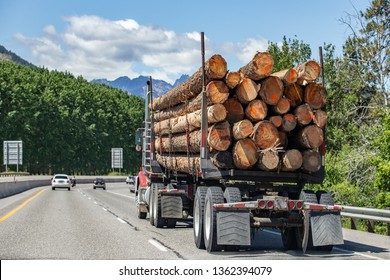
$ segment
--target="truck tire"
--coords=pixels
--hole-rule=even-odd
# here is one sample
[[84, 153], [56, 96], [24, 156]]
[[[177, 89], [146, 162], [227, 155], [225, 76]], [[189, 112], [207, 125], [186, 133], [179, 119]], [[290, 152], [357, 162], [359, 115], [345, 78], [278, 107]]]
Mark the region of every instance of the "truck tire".
[[193, 228], [194, 238], [195, 244], [198, 249], [205, 249], [204, 237], [203, 228], [203, 216], [204, 212], [205, 198], [207, 190], [207, 187], [198, 187], [195, 196], [193, 209]]
[[205, 199], [204, 220], [203, 225], [204, 223], [204, 237], [205, 245], [207, 252], [220, 251], [223, 249], [223, 246], [217, 244], [217, 232], [216, 215], [216, 211], [213, 207], [214, 203], [215, 204], [223, 203], [224, 201], [223, 191], [222, 191], [221, 187], [208, 187]]
[[154, 185], [153, 183], [150, 187], [150, 192], [148, 206], [149, 204], [149, 221], [152, 226], [154, 226], [154, 215], [155, 217], [154, 210], [155, 212], [154, 205], [154, 196], [155, 188], [154, 190]]
[[224, 192], [224, 196], [226, 203], [228, 203], [241, 202], [242, 200], [240, 189], [237, 187], [227, 187]]
[[291, 228], [281, 228], [281, 236], [283, 245], [286, 250], [294, 250], [298, 249], [297, 238], [296, 234], [296, 230], [297, 229], [289, 227]]
[[153, 203], [154, 215], [154, 226], [157, 228], [162, 228], [166, 223], [165, 218], [164, 220], [161, 216], [161, 194], [158, 190], [163, 189], [164, 185], [162, 184], [156, 184], [158, 183], [154, 184], [154, 199]]
[[[331, 193], [321, 190], [316, 192], [317, 199], [319, 204], [330, 205], [334, 206], [334, 200]], [[323, 246], [319, 246], [315, 247], [317, 250], [322, 251], [328, 252], [332, 251], [333, 247], [333, 245], [325, 245]]]
[[[299, 197], [299, 200], [303, 200], [304, 202], [313, 203], [317, 203], [317, 198], [314, 192], [310, 190], [302, 190]], [[302, 227], [295, 228], [296, 238], [297, 244], [299, 249], [302, 249], [302, 245], [304, 236], [305, 229], [304, 231], [304, 223]], [[309, 237], [308, 241], [307, 250], [312, 250], [314, 249], [311, 229], [309, 227]]]

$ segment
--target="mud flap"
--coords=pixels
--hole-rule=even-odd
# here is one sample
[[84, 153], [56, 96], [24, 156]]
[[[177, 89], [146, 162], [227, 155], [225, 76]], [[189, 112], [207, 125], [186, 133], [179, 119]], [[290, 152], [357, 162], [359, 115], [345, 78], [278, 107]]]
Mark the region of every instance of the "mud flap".
[[342, 232], [341, 220], [339, 212], [335, 213], [331, 212], [311, 212], [310, 215], [311, 231], [312, 229], [313, 246], [317, 246], [336, 245], [344, 244]]
[[243, 211], [218, 211], [217, 214], [217, 245], [251, 245], [250, 234], [250, 213]]
[[179, 196], [172, 196], [164, 195], [162, 196], [161, 197], [161, 217], [164, 218], [179, 218], [179, 219], [183, 217], [182, 210], [183, 207], [182, 202], [182, 198]]

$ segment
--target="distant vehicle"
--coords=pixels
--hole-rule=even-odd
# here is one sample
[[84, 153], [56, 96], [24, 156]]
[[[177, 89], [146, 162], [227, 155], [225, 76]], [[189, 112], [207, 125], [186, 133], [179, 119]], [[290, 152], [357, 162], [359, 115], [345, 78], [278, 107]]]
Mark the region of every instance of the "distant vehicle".
[[75, 175], [72, 179], [71, 177], [71, 185], [72, 187], [76, 186], [76, 180]]
[[54, 190], [57, 188], [65, 188], [69, 191], [71, 190], [71, 186], [72, 186], [70, 177], [68, 175], [64, 174], [58, 174], [54, 175], [51, 181], [52, 190]]
[[106, 186], [105, 181], [103, 178], [98, 178], [100, 177], [96, 178], [93, 182], [93, 189], [100, 188], [104, 188], [102, 189], [106, 190]]
[[[128, 176], [125, 183], [129, 184], [129, 188], [130, 192], [135, 192], [135, 189], [137, 184], [138, 176]], [[128, 181], [129, 179], [129, 182], [127, 182]]]

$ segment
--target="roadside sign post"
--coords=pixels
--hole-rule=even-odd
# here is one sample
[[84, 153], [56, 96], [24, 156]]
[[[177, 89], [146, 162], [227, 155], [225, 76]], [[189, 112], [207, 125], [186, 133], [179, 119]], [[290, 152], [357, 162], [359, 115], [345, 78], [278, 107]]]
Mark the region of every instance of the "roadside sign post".
[[23, 151], [23, 145], [22, 141], [3, 141], [3, 163], [6, 167], [6, 172], [8, 169], [8, 165], [16, 165], [17, 167], [17, 172], [19, 172], [19, 165], [22, 165]]
[[123, 148], [112, 148], [111, 151], [111, 156], [112, 164], [111, 164], [113, 169], [118, 168], [119, 168], [119, 172], [121, 172], [121, 170], [123, 167]]

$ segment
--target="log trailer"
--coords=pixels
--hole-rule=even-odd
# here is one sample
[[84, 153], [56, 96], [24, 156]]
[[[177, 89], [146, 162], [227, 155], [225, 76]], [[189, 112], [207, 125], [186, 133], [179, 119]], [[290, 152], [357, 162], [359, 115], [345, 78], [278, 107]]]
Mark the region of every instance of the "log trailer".
[[[325, 147], [324, 142], [319, 149], [322, 155], [321, 169], [313, 173], [305, 173], [300, 170], [289, 172], [250, 170], [241, 170], [233, 168], [217, 168], [211, 160], [207, 141], [208, 123], [207, 119], [204, 68], [204, 47], [202, 39], [203, 82], [202, 99], [202, 112], [200, 152], [187, 158], [194, 171], [187, 173], [163, 167], [156, 159], [155, 142], [153, 114], [151, 107], [153, 99], [152, 77], [147, 83], [147, 97], [146, 101], [144, 127], [137, 130], [136, 137], [137, 150], [142, 151], [142, 165], [139, 172], [135, 194], [139, 219], [146, 219], [148, 213], [150, 224], [158, 228], [167, 227], [175, 227], [177, 222], [192, 217], [194, 242], [197, 248], [209, 251], [237, 250], [242, 246], [250, 246], [256, 229], [275, 228], [280, 230], [284, 249], [320, 250], [331, 251], [334, 245], [343, 244], [340, 216], [341, 207], [335, 205], [331, 193], [324, 191], [315, 192], [303, 189], [305, 185], [322, 183], [325, 173], [324, 163]], [[190, 161], [199, 163], [196, 168]]]

